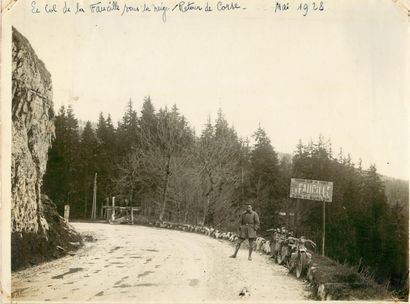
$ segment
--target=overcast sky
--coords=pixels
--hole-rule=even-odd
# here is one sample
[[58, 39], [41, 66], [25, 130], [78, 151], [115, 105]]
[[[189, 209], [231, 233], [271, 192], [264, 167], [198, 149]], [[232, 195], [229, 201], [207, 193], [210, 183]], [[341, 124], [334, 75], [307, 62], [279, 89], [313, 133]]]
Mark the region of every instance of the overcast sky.
[[[9, 16], [12, 23], [29, 41], [52, 75], [55, 108], [72, 103], [78, 119], [96, 121], [100, 112], [110, 113], [115, 121], [120, 119], [130, 97], [139, 111], [145, 95], [150, 95], [156, 108], [176, 103], [198, 134], [209, 115], [214, 119], [220, 107], [241, 137], [250, 137], [260, 124], [268, 132], [275, 150], [292, 153], [300, 138], [304, 143], [321, 135], [331, 139], [335, 152], [342, 146], [344, 153], [350, 153], [356, 163], [361, 156], [365, 167], [374, 162], [381, 174], [409, 179], [409, 111], [405, 88], [406, 57], [409, 52], [406, 14], [390, 0], [369, 1], [340, 1], [324, 1], [325, 10], [303, 17], [300, 12], [273, 13], [273, 1], [260, 1], [257, 6], [249, 1], [240, 2], [248, 9], [224, 14], [168, 14], [165, 24], [158, 14], [120, 16], [116, 14], [76, 16], [31, 14], [31, 1], [22, 1], [16, 4]], [[141, 0], [126, 3], [143, 4]], [[89, 2], [80, 1], [84, 6]]]

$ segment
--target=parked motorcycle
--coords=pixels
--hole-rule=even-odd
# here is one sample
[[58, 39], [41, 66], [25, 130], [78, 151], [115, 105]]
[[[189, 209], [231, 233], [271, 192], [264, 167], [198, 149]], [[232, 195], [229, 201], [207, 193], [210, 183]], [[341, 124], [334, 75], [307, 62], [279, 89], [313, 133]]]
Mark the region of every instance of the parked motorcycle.
[[270, 232], [270, 255], [276, 262], [276, 257], [277, 255], [280, 237], [280, 229], [278, 228], [270, 228], [272, 229], [268, 229], [267, 232]]
[[287, 265], [290, 259], [291, 255], [295, 248], [296, 244], [295, 244], [297, 239], [289, 235], [285, 238], [280, 241], [280, 248], [277, 255], [277, 263], [281, 265], [282, 264], [283, 264]]
[[282, 246], [286, 240], [286, 234], [288, 233], [286, 229], [283, 226], [282, 229], [277, 229], [275, 236], [274, 234], [273, 251], [272, 249], [274, 259], [276, 263], [281, 264], [283, 263], [282, 252]]
[[296, 271], [295, 272], [297, 278], [303, 277], [306, 273], [308, 268], [311, 263], [311, 259], [312, 255], [308, 251], [305, 245], [307, 243], [311, 244], [315, 249], [316, 245], [313, 241], [307, 239], [303, 236], [298, 239], [295, 239], [295, 245], [290, 255], [287, 266], [290, 272]]

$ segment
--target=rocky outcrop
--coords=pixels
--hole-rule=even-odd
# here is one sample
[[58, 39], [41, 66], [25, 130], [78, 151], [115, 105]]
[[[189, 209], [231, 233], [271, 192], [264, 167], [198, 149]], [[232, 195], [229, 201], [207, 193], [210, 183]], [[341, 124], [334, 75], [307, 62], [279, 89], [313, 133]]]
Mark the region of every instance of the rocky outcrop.
[[15, 269], [40, 260], [42, 256], [55, 256], [53, 247], [57, 246], [51, 236], [60, 235], [65, 243], [77, 242], [81, 239], [62, 219], [56, 220], [57, 213], [53, 203], [47, 199], [44, 205], [44, 197], [41, 193], [42, 181], [46, 168], [49, 148], [54, 134], [52, 91], [51, 76], [44, 64], [38, 57], [26, 38], [13, 28], [12, 39], [12, 164], [11, 168], [12, 198], [11, 208], [12, 254], [12, 268]]
[[48, 151], [54, 131], [51, 75], [46, 69], [43, 62], [39, 60], [29, 43], [17, 30], [13, 30], [12, 45], [12, 124], [12, 168], [11, 172], [12, 184], [12, 232], [32, 232], [37, 233], [41, 230], [46, 228], [45, 221], [40, 217], [42, 179], [46, 168]]

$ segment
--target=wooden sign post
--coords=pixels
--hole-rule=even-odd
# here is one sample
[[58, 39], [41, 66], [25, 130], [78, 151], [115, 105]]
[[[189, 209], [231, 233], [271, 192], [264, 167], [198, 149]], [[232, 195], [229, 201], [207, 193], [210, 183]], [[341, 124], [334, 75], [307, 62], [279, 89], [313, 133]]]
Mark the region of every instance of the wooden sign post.
[[323, 206], [322, 225], [323, 223], [322, 228], [322, 256], [325, 256], [325, 229], [326, 223], [325, 214], [325, 206], [326, 202], [323, 200]]
[[326, 202], [332, 202], [333, 190], [333, 182], [325, 181], [312, 180], [292, 178], [290, 188], [290, 197], [298, 199], [298, 201], [301, 199], [319, 201], [323, 202], [322, 215], [322, 254], [324, 257], [325, 251], [325, 234], [326, 226], [325, 221], [326, 211], [325, 206]]

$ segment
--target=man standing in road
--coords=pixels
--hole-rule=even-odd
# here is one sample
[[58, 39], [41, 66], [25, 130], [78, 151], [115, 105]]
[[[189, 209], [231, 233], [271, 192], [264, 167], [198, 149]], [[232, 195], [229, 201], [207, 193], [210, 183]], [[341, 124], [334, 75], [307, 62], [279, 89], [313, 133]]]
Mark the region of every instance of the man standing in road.
[[260, 223], [258, 214], [252, 210], [252, 205], [248, 203], [246, 210], [241, 215], [239, 225], [239, 236], [235, 251], [231, 258], [236, 258], [236, 256], [242, 243], [246, 239], [248, 239], [249, 245], [249, 253], [248, 260], [252, 260], [253, 243], [256, 238], [256, 231], [259, 229]]

